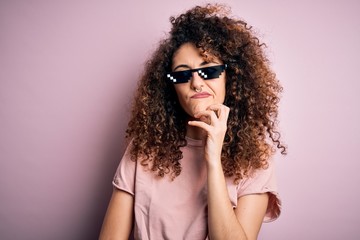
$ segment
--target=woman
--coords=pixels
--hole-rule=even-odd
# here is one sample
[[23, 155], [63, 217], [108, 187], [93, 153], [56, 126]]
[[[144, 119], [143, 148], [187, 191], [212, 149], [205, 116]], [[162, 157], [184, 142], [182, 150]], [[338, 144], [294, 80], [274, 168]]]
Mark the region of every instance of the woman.
[[208, 5], [204, 7], [196, 7], [175, 18], [171, 18], [172, 28], [169, 37], [161, 42], [159, 47], [147, 63], [137, 91], [127, 132], [130, 143], [121, 161], [113, 181], [114, 189], [100, 236], [101, 239], [128, 239], [133, 229], [134, 239], [256, 239], [262, 222], [276, 219], [280, 212], [280, 201], [277, 194], [271, 155], [277, 147], [285, 154], [285, 148], [279, 140], [280, 136], [276, 129], [277, 107], [281, 87], [269, 67], [260, 43], [245, 22], [227, 17], [225, 7], [218, 5]]

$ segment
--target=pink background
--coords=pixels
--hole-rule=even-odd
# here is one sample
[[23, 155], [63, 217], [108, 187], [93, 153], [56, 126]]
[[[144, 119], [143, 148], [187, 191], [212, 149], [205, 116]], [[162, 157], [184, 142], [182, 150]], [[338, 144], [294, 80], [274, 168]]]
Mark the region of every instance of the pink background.
[[[98, 235], [112, 189], [111, 181], [124, 149], [124, 132], [128, 119], [129, 104], [144, 62], [170, 27], [168, 18], [203, 1], [129, 1], [125, 3], [118, 1], [20, 1], [2, 0], [0, 7], [0, 239], [96, 239]], [[359, 239], [360, 165], [359, 151], [360, 121], [360, 60], [360, 2], [354, 1], [229, 1], [235, 15], [242, 17], [257, 29], [261, 37], [268, 45], [268, 54], [285, 89], [280, 109], [281, 130], [289, 148], [288, 157], [277, 157], [279, 186], [283, 202], [283, 213], [277, 221], [264, 225], [259, 239]]]

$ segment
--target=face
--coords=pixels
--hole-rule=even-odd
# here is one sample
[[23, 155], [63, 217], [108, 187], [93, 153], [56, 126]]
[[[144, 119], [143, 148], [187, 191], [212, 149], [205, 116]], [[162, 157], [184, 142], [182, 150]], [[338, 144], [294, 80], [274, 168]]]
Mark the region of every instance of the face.
[[[213, 104], [223, 104], [225, 97], [225, 86], [226, 78], [224, 70], [218, 78], [205, 80], [198, 75], [201, 74], [196, 71], [192, 72], [192, 76], [188, 82], [175, 84], [174, 85], [180, 104], [187, 114], [191, 117], [196, 113], [207, 109], [207, 107]], [[222, 65], [223, 63], [220, 59], [213, 57], [207, 61], [201, 56], [200, 51], [193, 43], [184, 43], [175, 53], [172, 62], [172, 71], [174, 72], [194, 69], [215, 66]]]

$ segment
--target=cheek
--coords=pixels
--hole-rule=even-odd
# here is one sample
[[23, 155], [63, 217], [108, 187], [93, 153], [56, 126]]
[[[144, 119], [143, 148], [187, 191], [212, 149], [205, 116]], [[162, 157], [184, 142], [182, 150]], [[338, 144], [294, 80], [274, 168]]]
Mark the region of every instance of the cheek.
[[221, 103], [224, 103], [225, 98], [226, 94], [226, 78], [224, 73], [224, 76], [223, 76], [220, 88], [221, 90], [220, 89], [221, 100], [220, 98]]
[[220, 101], [222, 104], [225, 98], [226, 92], [226, 91], [224, 86], [219, 86], [217, 89], [216, 95], [217, 97], [217, 101]]
[[186, 103], [186, 99], [183, 97], [178, 95], [178, 100], [180, 104], [181, 107], [185, 110], [186, 110], [187, 104]]
[[180, 99], [182, 95], [183, 96], [185, 93], [185, 87], [181, 84], [177, 85], [174, 85], [174, 88], [178, 98]]
[[222, 80], [224, 81], [214, 83], [214, 84], [209, 85], [209, 86], [215, 94], [215, 99], [214, 99], [216, 103], [220, 103], [222, 104], [224, 102], [226, 94], [225, 80]]
[[177, 96], [177, 98], [181, 106], [184, 108], [184, 104], [186, 104], [186, 91], [185, 86], [181, 85], [177, 86], [178, 85], [175, 85], [175, 89]]

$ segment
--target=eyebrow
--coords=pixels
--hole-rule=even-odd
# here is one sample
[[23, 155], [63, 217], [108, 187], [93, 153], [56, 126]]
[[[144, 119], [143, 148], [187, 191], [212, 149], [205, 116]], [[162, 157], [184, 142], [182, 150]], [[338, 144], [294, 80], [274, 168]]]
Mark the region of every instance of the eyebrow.
[[[175, 71], [177, 69], [182, 67], [191, 69], [188, 65], [184, 64], [183, 64], [176, 66], [173, 71]], [[201, 63], [200, 66], [203, 66], [210, 63], [218, 63], [216, 62], [207, 62], [205, 61]]]

